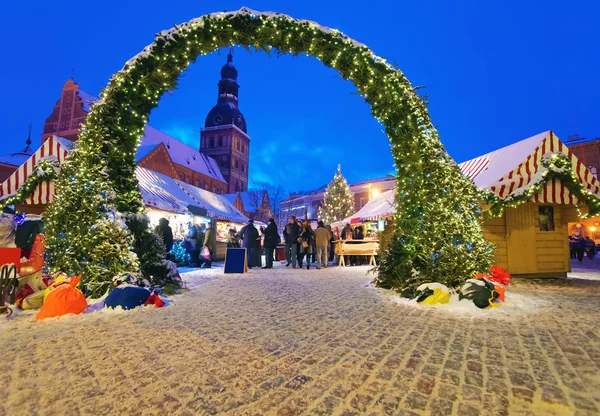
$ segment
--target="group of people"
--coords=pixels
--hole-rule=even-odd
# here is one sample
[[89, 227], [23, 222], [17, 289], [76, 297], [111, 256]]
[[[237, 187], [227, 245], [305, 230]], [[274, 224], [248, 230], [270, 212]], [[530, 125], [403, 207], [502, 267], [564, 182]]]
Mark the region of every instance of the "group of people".
[[[286, 267], [301, 268], [306, 264], [307, 269], [311, 269], [311, 263], [316, 263], [316, 269], [326, 268], [329, 262], [334, 260], [334, 249], [336, 239], [349, 240], [365, 240], [363, 226], [358, 226], [353, 229], [349, 223], [340, 232], [337, 228], [334, 234], [330, 225], [325, 226], [324, 222], [319, 220], [317, 228], [313, 230], [310, 221], [303, 221], [292, 216], [282, 231], [285, 248]], [[270, 218], [266, 227], [258, 230], [252, 219], [238, 232], [233, 228], [229, 229], [228, 247], [241, 247], [247, 249], [248, 268], [260, 267], [272, 270], [276, 251], [281, 239], [274, 218]], [[210, 268], [216, 252], [216, 234], [211, 223], [199, 226], [190, 222], [188, 231], [184, 240], [184, 246], [190, 257], [190, 266]], [[173, 246], [173, 235], [167, 219], [163, 217], [154, 231], [163, 237], [167, 252], [170, 252]], [[350, 256], [345, 259], [346, 265], [354, 265], [361, 264], [361, 256]], [[261, 253], [263, 246], [265, 254], [265, 264], [263, 267]]]
[[596, 248], [595, 243], [589, 236], [584, 238], [580, 233], [578, 236], [569, 236], [570, 255], [571, 259], [577, 258], [580, 264], [583, 261], [584, 253], [587, 253], [588, 258], [592, 259], [596, 253]]
[[[211, 222], [207, 224], [198, 225], [188, 222], [188, 231], [183, 241], [183, 245], [190, 258], [190, 267], [198, 267], [211, 268], [215, 257], [217, 244], [216, 239], [216, 233]], [[169, 221], [165, 218], [161, 218], [154, 231], [162, 237], [167, 253], [170, 253], [174, 243], [172, 230], [169, 225]]]
[[302, 222], [293, 216], [289, 218], [289, 223], [284, 227], [283, 234], [285, 245], [286, 267], [292, 266], [292, 268], [302, 268], [304, 260], [306, 260], [306, 268], [310, 269], [312, 259], [316, 264], [316, 269], [326, 268], [329, 261], [333, 260], [333, 246], [335, 239], [330, 226], [325, 227], [323, 221], [319, 221], [316, 230], [313, 230], [309, 221]]

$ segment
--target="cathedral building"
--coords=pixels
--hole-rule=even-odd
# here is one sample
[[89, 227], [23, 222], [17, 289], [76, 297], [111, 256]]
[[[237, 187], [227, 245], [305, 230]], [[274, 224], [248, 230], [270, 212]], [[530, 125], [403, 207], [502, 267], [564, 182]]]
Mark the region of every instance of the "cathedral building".
[[221, 79], [218, 84], [218, 95], [217, 104], [211, 109], [206, 118], [205, 125], [200, 134], [200, 151], [204, 154], [210, 156], [216, 160], [223, 176], [228, 183], [228, 193], [244, 192], [248, 190], [248, 184], [250, 135], [248, 137], [246, 122], [239, 108], [239, 86], [237, 82], [238, 73], [233, 63], [233, 57], [231, 51], [227, 58], [227, 62], [221, 70]]

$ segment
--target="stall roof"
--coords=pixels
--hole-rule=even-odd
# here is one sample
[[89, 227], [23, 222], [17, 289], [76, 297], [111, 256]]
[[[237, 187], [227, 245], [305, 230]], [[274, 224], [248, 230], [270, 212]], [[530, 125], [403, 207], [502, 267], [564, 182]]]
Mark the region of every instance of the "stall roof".
[[[28, 158], [0, 185], [0, 199], [6, 198], [16, 193], [23, 185], [29, 176], [34, 172], [34, 168], [41, 160], [48, 159], [53, 159], [58, 161], [59, 165], [66, 159], [73, 145], [72, 141], [56, 136], [51, 136]], [[23, 202], [26, 204], [48, 204], [53, 199], [55, 191], [55, 185], [53, 181], [40, 183], [32, 194]]]
[[[587, 167], [576, 158], [572, 152], [553, 132], [549, 130], [474, 159], [458, 164], [462, 171], [467, 176], [481, 189], [492, 190], [501, 200], [521, 195], [532, 186], [544, 180], [542, 175], [545, 170], [542, 162], [543, 157], [561, 152], [570, 159], [572, 164], [572, 169], [582, 187], [600, 198], [600, 183], [592, 174]], [[559, 179], [552, 179], [547, 181], [542, 191], [534, 197], [535, 202], [546, 203], [573, 204], [578, 202], [577, 198]]]
[[389, 190], [369, 200], [365, 206], [353, 215], [341, 221], [332, 224], [332, 227], [342, 227], [348, 223], [354, 223], [358, 221], [367, 221], [371, 220], [374, 221], [393, 215], [395, 212], [395, 196], [394, 194], [395, 190]]
[[193, 199], [177, 185], [172, 178], [138, 166], [135, 173], [139, 183], [139, 187], [145, 205], [151, 207], [171, 212], [184, 213], [188, 211], [188, 206], [193, 206], [197, 205], [194, 199]]
[[175, 179], [174, 182], [194, 200], [196, 201], [195, 205], [199, 205], [207, 209], [209, 215], [218, 219], [240, 223], [245, 223], [249, 220], [238, 210], [237, 210], [229, 200], [221, 195], [215, 194], [205, 190]]

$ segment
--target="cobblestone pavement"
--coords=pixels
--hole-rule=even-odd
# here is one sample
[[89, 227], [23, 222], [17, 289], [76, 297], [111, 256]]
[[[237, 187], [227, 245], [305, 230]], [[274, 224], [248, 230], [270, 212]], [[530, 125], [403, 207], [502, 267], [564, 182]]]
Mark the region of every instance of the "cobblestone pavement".
[[98, 312], [38, 323], [25, 316], [0, 324], [0, 415], [111, 415], [218, 414], [245, 415], [392, 415], [598, 415], [600, 408], [600, 282], [583, 280], [513, 282], [506, 296], [523, 299], [536, 307], [516, 309], [505, 315], [464, 316], [435, 308], [398, 304], [389, 293], [369, 287], [365, 266], [345, 269], [252, 271], [247, 276], [222, 275], [218, 269], [205, 279], [190, 278], [192, 290], [176, 297], [168, 307], [116, 313]]

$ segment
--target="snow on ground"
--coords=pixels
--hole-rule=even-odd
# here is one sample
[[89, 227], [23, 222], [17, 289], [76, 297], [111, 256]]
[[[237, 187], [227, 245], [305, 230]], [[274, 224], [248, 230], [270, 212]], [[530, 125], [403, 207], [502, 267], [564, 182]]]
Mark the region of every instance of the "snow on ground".
[[[165, 308], [144, 307], [129, 311], [101, 311], [42, 321], [24, 315], [4, 323], [0, 330], [0, 372], [3, 376], [0, 392], [0, 415], [41, 414], [217, 414], [221, 415], [362, 414], [452, 414], [592, 415], [600, 412], [600, 342], [598, 336], [600, 283], [595, 281], [558, 280], [510, 282], [506, 306], [484, 312], [475, 308], [465, 313], [411, 304], [388, 291], [373, 288], [367, 266], [316, 270], [294, 270], [277, 264], [274, 270], [252, 269], [248, 274], [223, 274], [222, 263], [211, 269], [181, 269], [189, 290], [168, 298], [172, 302]], [[57, 393], [57, 379], [68, 389], [68, 394]], [[539, 304], [531, 313], [522, 313], [531, 301]], [[471, 318], [475, 313], [490, 317], [487, 321]]]
[[576, 260], [574, 259], [571, 260], [571, 265], [572, 271], [568, 274], [568, 278], [577, 279], [589, 280], [593, 280], [600, 281], [600, 256], [590, 259], [585, 256], [581, 264]]

